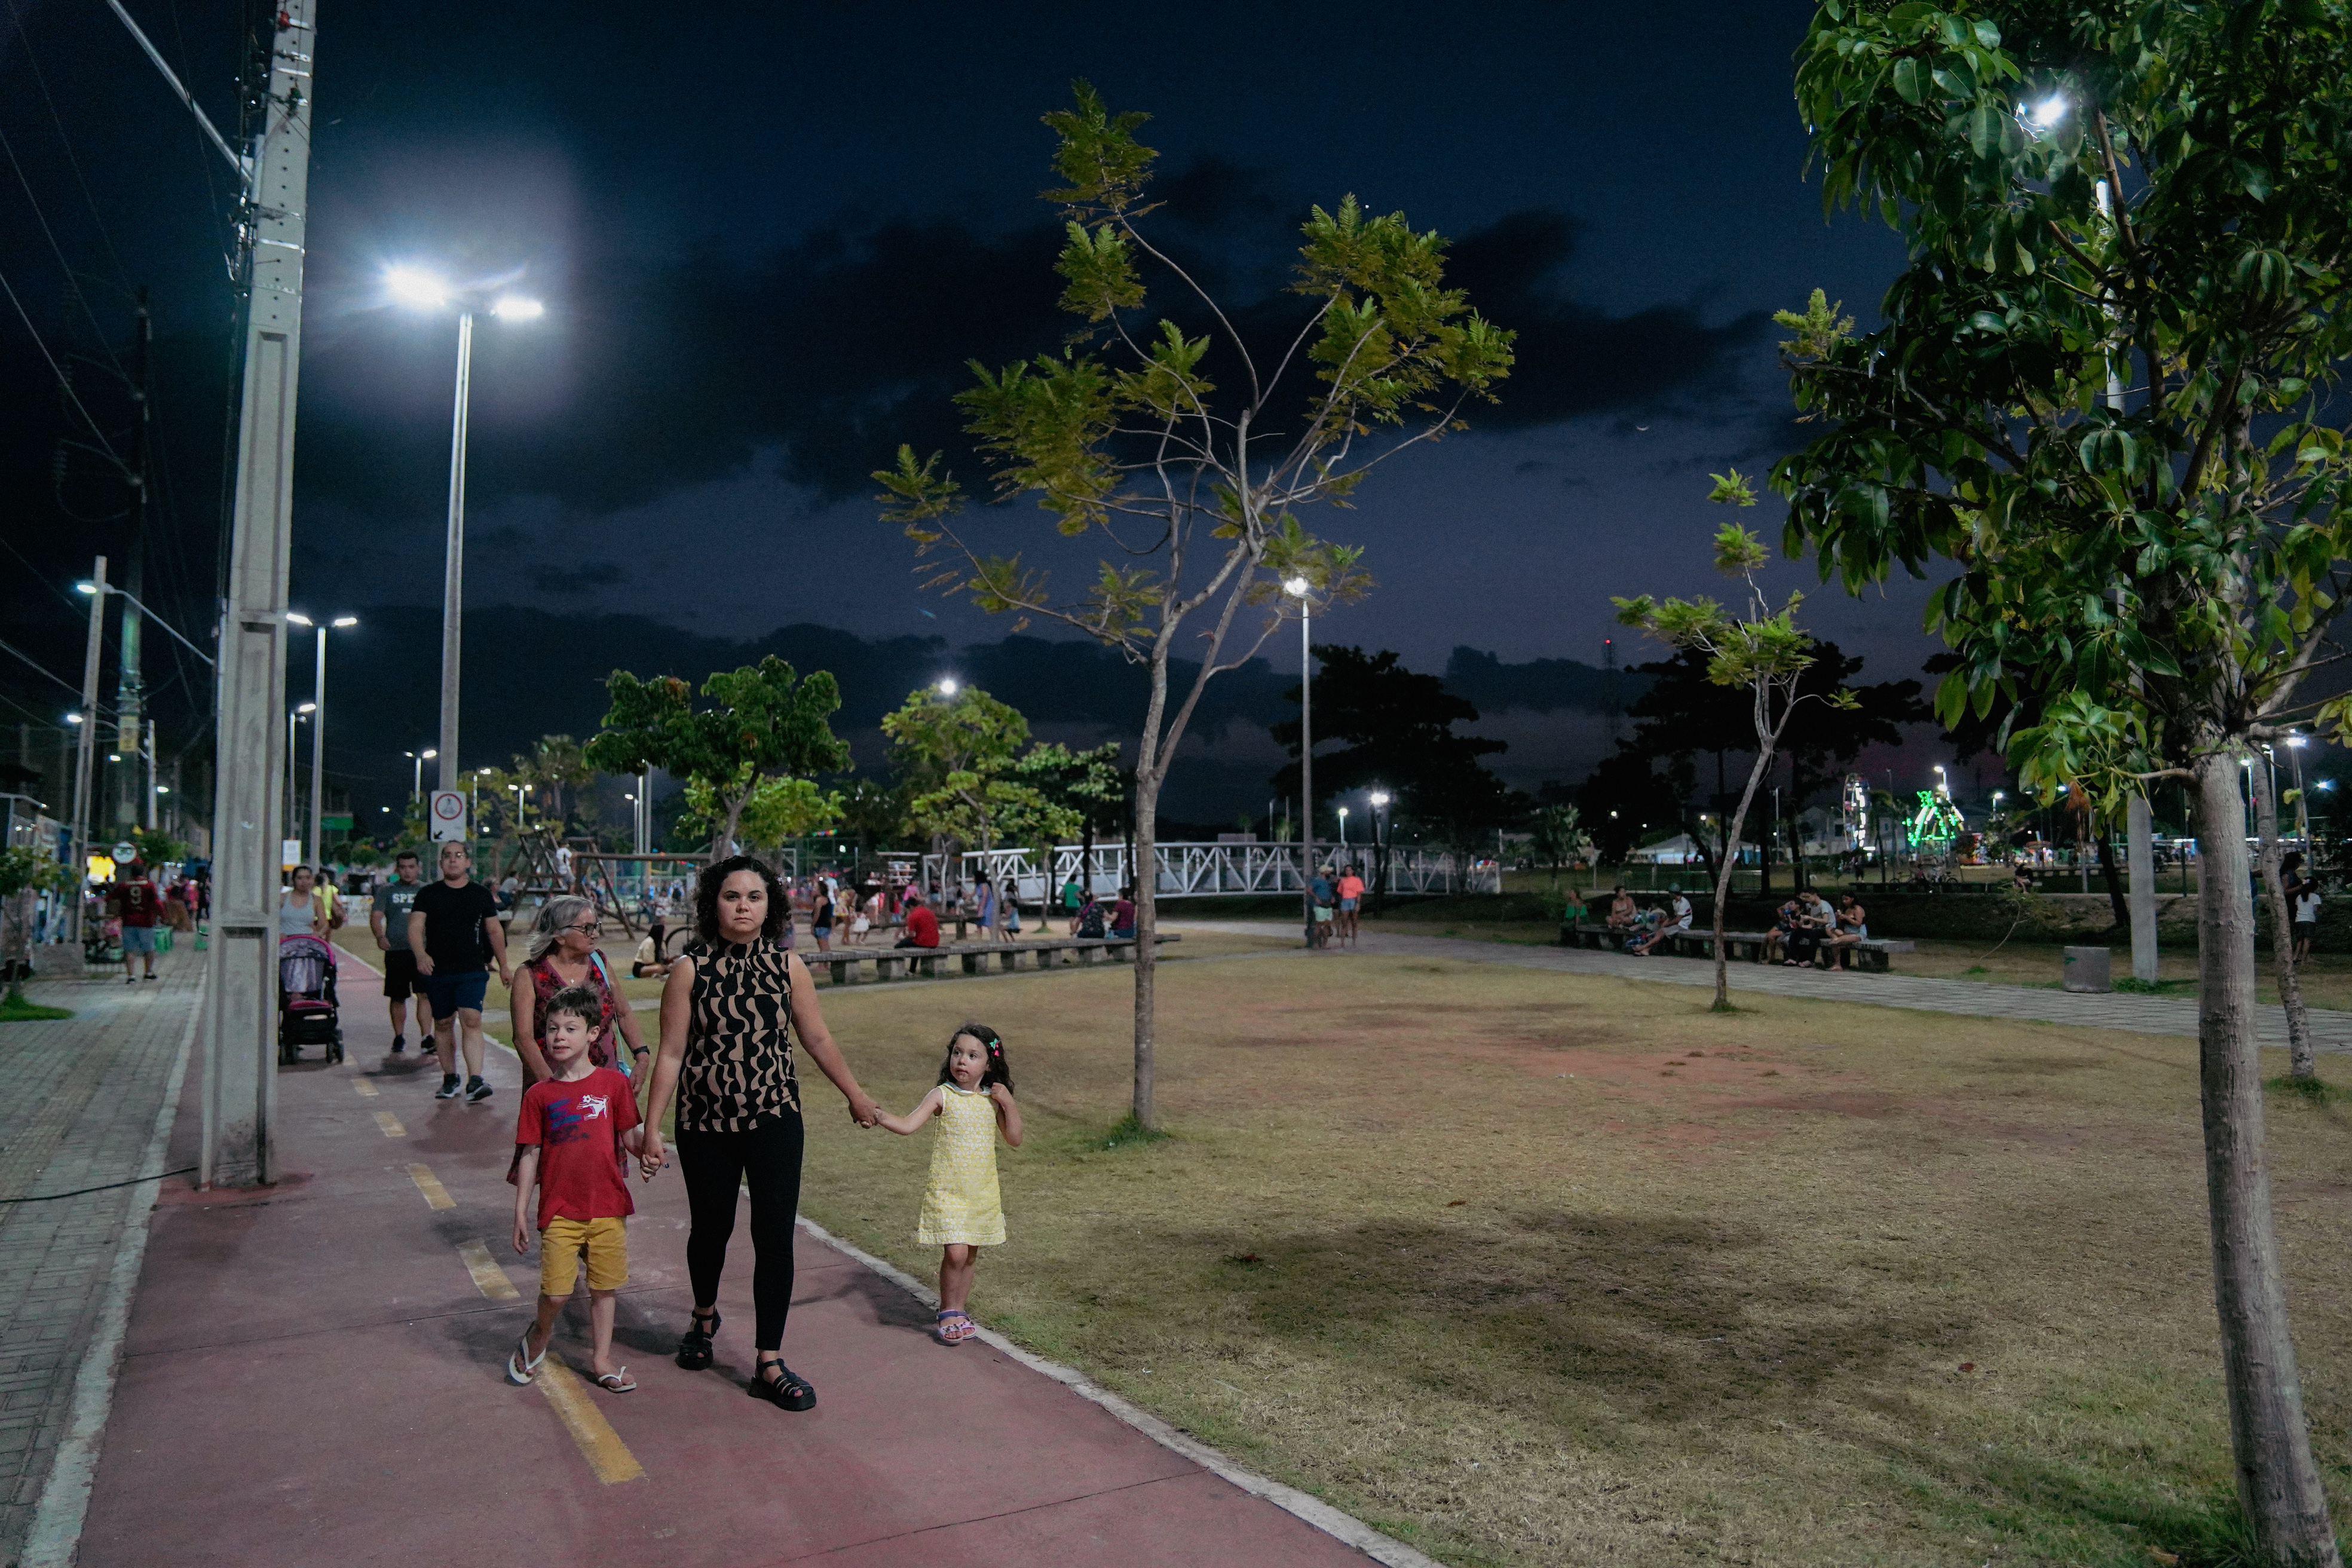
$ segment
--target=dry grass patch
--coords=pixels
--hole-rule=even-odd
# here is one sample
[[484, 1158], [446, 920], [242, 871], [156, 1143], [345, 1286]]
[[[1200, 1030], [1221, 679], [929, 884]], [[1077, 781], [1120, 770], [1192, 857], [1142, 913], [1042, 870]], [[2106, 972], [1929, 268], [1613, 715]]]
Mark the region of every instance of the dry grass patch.
[[[1103, 1147], [1128, 1098], [1129, 984], [1124, 972], [828, 993], [826, 1014], [867, 1086], [896, 1108], [922, 1093], [955, 1023], [975, 1015], [1006, 1035], [1033, 1139], [1003, 1159], [1012, 1241], [982, 1264], [978, 1314], [1211, 1441], [1456, 1563], [2145, 1563], [2149, 1544], [2191, 1554], [2218, 1539], [2231, 1482], [2208, 1277], [2192, 1045], [2184, 1041], [1752, 996], [1721, 1017], [1683, 988], [1433, 961], [1298, 955], [1163, 972], [1160, 1063], [1168, 1141]], [[2347, 1458], [2347, 1108], [2279, 1097], [2271, 1111], [2281, 1212], [2312, 1408], [2325, 1462], [2340, 1480]], [[855, 1130], [818, 1088], [803, 1204], [814, 1219], [921, 1275], [937, 1260], [911, 1241], [926, 1142]]]

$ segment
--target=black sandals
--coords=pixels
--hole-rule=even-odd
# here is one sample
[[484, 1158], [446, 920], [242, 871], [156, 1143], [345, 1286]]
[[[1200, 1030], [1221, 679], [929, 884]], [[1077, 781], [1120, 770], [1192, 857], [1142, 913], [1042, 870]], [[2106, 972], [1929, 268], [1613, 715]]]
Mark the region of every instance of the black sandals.
[[[747, 1391], [752, 1397], [768, 1399], [785, 1410], [798, 1412], [812, 1409], [817, 1401], [814, 1385], [792, 1372], [781, 1360], [758, 1363], [753, 1379], [747, 1384]], [[778, 1374], [774, 1379], [765, 1375], [772, 1367]]]
[[720, 1326], [721, 1317], [714, 1308], [708, 1315], [708, 1327], [702, 1326], [704, 1314], [690, 1316], [690, 1328], [682, 1337], [676, 1356], [676, 1364], [683, 1370], [694, 1371], [705, 1369], [710, 1365], [713, 1354], [713, 1337]]

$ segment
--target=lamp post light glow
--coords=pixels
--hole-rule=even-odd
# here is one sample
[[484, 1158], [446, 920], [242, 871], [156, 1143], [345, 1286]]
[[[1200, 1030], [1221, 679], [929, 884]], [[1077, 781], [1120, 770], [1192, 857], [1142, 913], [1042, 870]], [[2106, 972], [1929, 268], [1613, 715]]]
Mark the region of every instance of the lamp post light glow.
[[1299, 601], [1301, 615], [1301, 728], [1300, 732], [1301, 804], [1299, 873], [1306, 916], [1306, 945], [1312, 950], [1316, 944], [1316, 926], [1313, 885], [1315, 875], [1314, 858], [1311, 705], [1311, 584], [1304, 575], [1293, 575], [1283, 582], [1284, 591]]
[[383, 278], [386, 293], [399, 303], [419, 310], [437, 311], [454, 304], [458, 311], [457, 357], [453, 412], [443, 612], [442, 662], [438, 743], [438, 788], [454, 791], [458, 782], [458, 734], [463, 586], [464, 510], [473, 322], [478, 307], [509, 323], [531, 320], [545, 314], [540, 300], [505, 293], [486, 300], [481, 290], [454, 286], [429, 270], [404, 266], [389, 268]]
[[421, 776], [423, 761], [438, 757], [437, 748], [427, 748], [420, 752], [404, 752], [404, 755], [409, 757], [413, 763], [412, 802], [422, 796]]
[[937, 689], [941, 695], [952, 699], [960, 689], [959, 682], [954, 678], [943, 678], [937, 684]]
[[315, 647], [313, 701], [303, 705], [305, 710], [315, 708], [318, 714], [313, 725], [310, 766], [310, 809], [307, 823], [307, 849], [312, 859], [323, 862], [322, 822], [323, 805], [323, 751], [325, 726], [327, 634], [331, 630], [350, 629], [359, 625], [356, 616], [343, 615], [320, 621], [289, 611], [286, 617], [290, 623], [313, 628]]

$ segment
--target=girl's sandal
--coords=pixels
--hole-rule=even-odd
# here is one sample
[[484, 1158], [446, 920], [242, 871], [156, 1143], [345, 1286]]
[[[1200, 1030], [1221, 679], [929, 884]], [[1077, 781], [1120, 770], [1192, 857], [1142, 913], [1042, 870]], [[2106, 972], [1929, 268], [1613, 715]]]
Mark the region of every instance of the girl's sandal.
[[544, 1360], [547, 1352], [543, 1349], [536, 1357], [530, 1354], [528, 1348], [529, 1330], [519, 1340], [507, 1363], [506, 1373], [509, 1381], [517, 1385], [528, 1385], [531, 1384], [537, 1368]]
[[[757, 1363], [753, 1378], [747, 1385], [747, 1391], [752, 1397], [767, 1399], [785, 1410], [798, 1412], [812, 1409], [817, 1401], [814, 1385], [792, 1372], [781, 1360]], [[778, 1375], [772, 1378], [766, 1374], [772, 1367]]]
[[624, 1393], [635, 1391], [638, 1385], [635, 1381], [627, 1376], [627, 1370], [625, 1365], [614, 1373], [594, 1377], [593, 1381], [599, 1387], [613, 1393]]
[[940, 1343], [950, 1346], [958, 1345], [977, 1333], [977, 1328], [962, 1310], [946, 1310], [936, 1312], [934, 1336]]
[[708, 1314], [708, 1327], [702, 1326], [705, 1315], [698, 1314], [690, 1317], [690, 1328], [682, 1337], [676, 1356], [676, 1364], [685, 1371], [703, 1370], [710, 1365], [713, 1353], [713, 1339], [722, 1321], [719, 1314], [715, 1309]]

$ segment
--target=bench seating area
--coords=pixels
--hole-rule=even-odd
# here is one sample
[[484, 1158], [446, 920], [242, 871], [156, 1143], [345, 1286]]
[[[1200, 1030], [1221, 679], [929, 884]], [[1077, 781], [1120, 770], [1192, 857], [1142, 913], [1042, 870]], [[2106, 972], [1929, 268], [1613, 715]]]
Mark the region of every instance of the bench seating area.
[[[1913, 942], [1892, 939], [1866, 939], [1851, 946], [1858, 966], [1877, 973], [1888, 973], [1892, 955], [1916, 952]], [[1580, 923], [1562, 927], [1561, 944], [1622, 952], [1622, 938], [1599, 923]], [[1695, 927], [1689, 931], [1672, 932], [1659, 948], [1680, 957], [1713, 958], [1714, 942], [1712, 930]], [[1724, 937], [1727, 958], [1759, 963], [1764, 961], [1769, 932], [1727, 931]]]
[[[929, 949], [881, 946], [836, 948], [828, 952], [803, 951], [800, 954], [812, 970], [825, 970], [835, 986], [867, 982], [878, 983], [913, 978], [935, 978], [1133, 961], [1137, 938], [1055, 938], [1010, 943], [992, 942], [950, 943]], [[1178, 942], [1181, 936], [1159, 932], [1156, 943]]]

